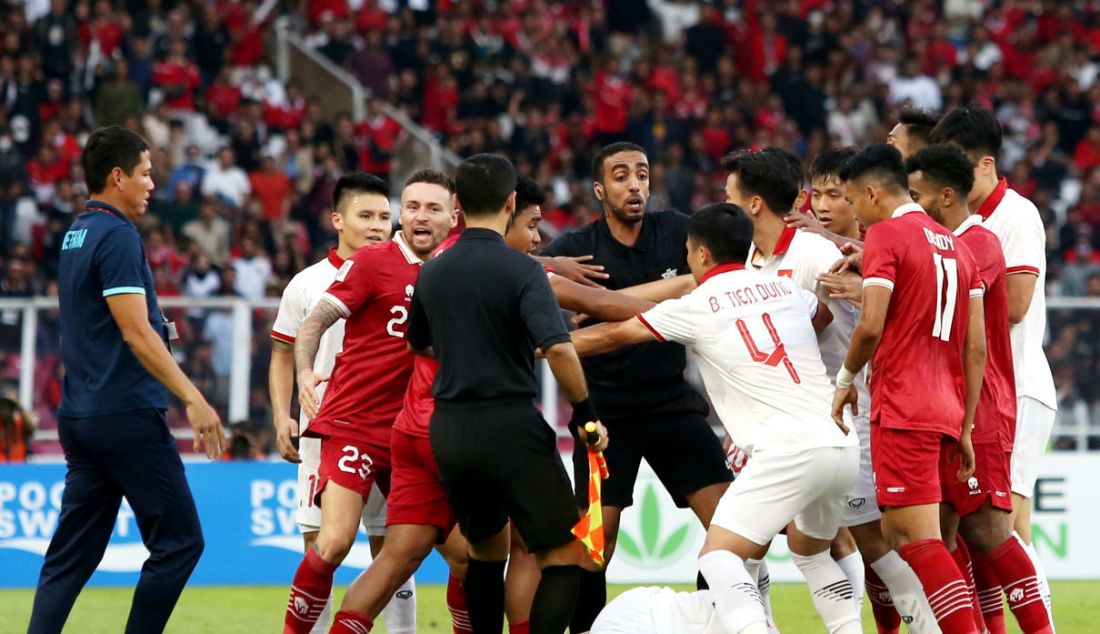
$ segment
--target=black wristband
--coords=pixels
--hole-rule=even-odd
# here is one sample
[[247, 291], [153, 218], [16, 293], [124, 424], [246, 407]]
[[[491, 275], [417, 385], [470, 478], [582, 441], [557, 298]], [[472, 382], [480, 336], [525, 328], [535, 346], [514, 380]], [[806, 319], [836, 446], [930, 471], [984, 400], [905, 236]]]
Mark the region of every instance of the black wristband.
[[569, 424], [570, 429], [575, 435], [579, 428], [589, 421], [594, 422], [600, 420], [589, 398], [577, 403], [572, 404], [573, 410]]

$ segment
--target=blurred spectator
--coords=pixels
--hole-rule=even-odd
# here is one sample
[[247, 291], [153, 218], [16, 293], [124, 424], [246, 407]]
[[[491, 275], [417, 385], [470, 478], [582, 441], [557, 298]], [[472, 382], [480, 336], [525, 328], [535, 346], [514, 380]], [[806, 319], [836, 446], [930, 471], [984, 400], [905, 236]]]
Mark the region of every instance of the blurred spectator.
[[96, 102], [96, 120], [99, 125], [120, 125], [129, 117], [140, 117], [144, 110], [144, 103], [140, 87], [130, 79], [128, 62], [123, 58], [116, 61], [111, 79], [99, 87]]
[[264, 216], [268, 221], [283, 221], [287, 219], [290, 207], [292, 187], [291, 182], [285, 173], [279, 171], [276, 156], [267, 153], [262, 160], [262, 168], [250, 175], [251, 189], [261, 202]]
[[268, 280], [272, 272], [272, 266], [271, 261], [254, 238], [246, 235], [241, 241], [241, 254], [230, 262], [231, 270], [235, 271], [235, 290], [238, 295], [248, 300], [257, 300], [265, 296]]
[[209, 256], [214, 263], [220, 266], [228, 264], [230, 248], [231, 228], [228, 222], [217, 213], [215, 202], [207, 200], [201, 203], [198, 218], [184, 224], [182, 234], [197, 244], [202, 252]]
[[219, 150], [217, 161], [211, 163], [207, 168], [203, 177], [201, 188], [203, 196], [209, 196], [216, 197], [235, 208], [239, 208], [243, 205], [245, 197], [251, 192], [251, 185], [246, 171], [237, 165], [234, 150], [229, 147], [223, 147]]
[[14, 399], [3, 396], [0, 400], [0, 463], [24, 463], [31, 452], [31, 441], [35, 428], [33, 417]]

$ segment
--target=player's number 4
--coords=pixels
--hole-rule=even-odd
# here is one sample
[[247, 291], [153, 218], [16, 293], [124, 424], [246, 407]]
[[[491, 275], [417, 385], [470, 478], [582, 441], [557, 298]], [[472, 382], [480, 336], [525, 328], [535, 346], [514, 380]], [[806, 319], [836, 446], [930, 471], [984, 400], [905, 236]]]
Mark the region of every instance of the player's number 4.
[[957, 260], [950, 258], [943, 258], [939, 253], [933, 253], [933, 258], [936, 271], [936, 299], [937, 303], [932, 336], [946, 342], [950, 339], [957, 300], [958, 282], [958, 271]]
[[764, 312], [762, 318], [775, 347], [771, 354], [762, 352], [757, 345], [744, 320], [738, 319], [736, 325], [750, 355], [754, 362], [761, 363], [771, 367], [775, 367], [782, 363], [794, 383], [801, 384], [800, 378], [788, 354], [777, 330], [769, 314]]

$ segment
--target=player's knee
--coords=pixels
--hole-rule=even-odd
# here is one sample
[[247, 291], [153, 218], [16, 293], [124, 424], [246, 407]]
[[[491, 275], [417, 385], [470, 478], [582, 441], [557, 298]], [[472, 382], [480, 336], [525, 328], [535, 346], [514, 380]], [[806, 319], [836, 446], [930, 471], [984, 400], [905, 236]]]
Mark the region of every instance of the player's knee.
[[1007, 525], [999, 522], [991, 522], [984, 521], [980, 522], [967, 523], [959, 528], [967, 544], [984, 553], [990, 552], [1010, 537], [1010, 532]]
[[354, 543], [354, 536], [349, 537], [341, 535], [333, 535], [322, 532], [318, 537], [314, 547], [320, 557], [324, 560], [331, 563], [341, 563], [350, 551]]

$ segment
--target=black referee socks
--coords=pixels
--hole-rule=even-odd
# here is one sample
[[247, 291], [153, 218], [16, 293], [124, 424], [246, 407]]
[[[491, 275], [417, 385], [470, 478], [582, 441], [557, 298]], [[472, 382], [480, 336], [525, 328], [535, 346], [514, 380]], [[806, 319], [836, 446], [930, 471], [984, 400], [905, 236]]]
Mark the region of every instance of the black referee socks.
[[504, 576], [506, 561], [484, 561], [471, 558], [468, 564], [466, 577], [463, 585], [466, 594], [467, 610], [472, 628], [475, 634], [488, 633], [498, 634], [503, 629], [505, 600], [504, 583]]
[[530, 634], [563, 634], [569, 625], [578, 600], [579, 585], [581, 574], [581, 567], [574, 565], [567, 566], [550, 566], [542, 569], [540, 581], [534, 597], [530, 618]]
[[593, 572], [581, 569], [580, 574], [579, 593], [576, 606], [570, 625], [570, 633], [579, 634], [590, 630], [594, 621], [606, 603], [606, 572]]

